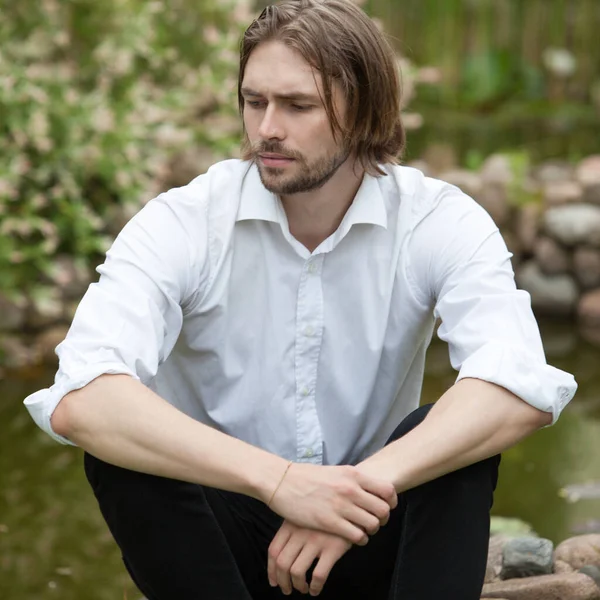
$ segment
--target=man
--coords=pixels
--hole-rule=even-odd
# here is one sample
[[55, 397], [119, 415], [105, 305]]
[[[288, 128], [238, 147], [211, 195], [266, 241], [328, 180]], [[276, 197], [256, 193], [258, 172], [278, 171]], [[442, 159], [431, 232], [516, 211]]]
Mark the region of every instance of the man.
[[[329, 598], [476, 600], [480, 594], [485, 568], [491, 507], [500, 452], [555, 419], [577, 389], [573, 377], [546, 364], [527, 293], [516, 290], [509, 254], [489, 215], [456, 188], [395, 164], [403, 146], [398, 79], [393, 52], [370, 20], [347, 0], [288, 0], [265, 9], [245, 34], [241, 50], [239, 98], [245, 130], [244, 159], [221, 162], [183, 188], [172, 190], [152, 201], [123, 229], [80, 305], [67, 339], [59, 346], [60, 368], [54, 385], [25, 400], [35, 421], [60, 442], [77, 444], [86, 451], [86, 473], [133, 579], [150, 600], [273, 598], [304, 593]], [[425, 355], [437, 317], [441, 318], [440, 337], [447, 341], [459, 381], [432, 406], [418, 409]]]

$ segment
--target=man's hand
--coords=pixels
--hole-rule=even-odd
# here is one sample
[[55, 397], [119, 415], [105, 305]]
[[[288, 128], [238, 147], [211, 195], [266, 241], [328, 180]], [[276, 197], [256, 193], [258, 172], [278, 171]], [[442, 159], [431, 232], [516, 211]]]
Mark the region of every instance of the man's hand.
[[285, 476], [272, 501], [271, 508], [278, 514], [296, 525], [329, 533], [342, 537], [352, 544], [365, 545], [368, 540], [368, 535], [372, 535], [378, 531], [380, 526], [388, 522], [390, 510], [397, 506], [397, 494], [392, 484], [388, 481], [374, 477], [355, 467], [349, 466], [322, 466], [294, 463]]
[[[309, 593], [313, 596], [317, 596], [322, 590], [333, 566], [350, 548], [351, 544], [341, 537], [319, 531], [299, 527], [285, 520], [281, 527], [271, 543], [268, 552], [268, 574], [270, 585], [274, 587], [278, 585], [284, 594], [288, 595], [292, 593], [292, 586], [302, 593]], [[319, 559], [313, 571], [310, 588], [306, 580], [306, 573], [317, 558]]]

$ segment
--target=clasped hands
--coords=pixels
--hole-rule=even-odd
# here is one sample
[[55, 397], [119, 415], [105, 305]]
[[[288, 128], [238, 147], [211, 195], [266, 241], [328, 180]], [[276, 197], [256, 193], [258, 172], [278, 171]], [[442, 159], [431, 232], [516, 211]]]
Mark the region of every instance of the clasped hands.
[[[323, 466], [295, 463], [286, 475], [271, 502], [271, 508], [285, 520], [269, 546], [268, 556], [268, 575], [271, 586], [279, 586], [285, 595], [292, 594], [292, 587], [301, 592], [316, 596], [321, 592], [333, 566], [354, 544], [365, 545], [370, 537], [388, 522], [390, 511], [397, 506], [397, 494], [392, 483], [381, 478], [375, 477], [359, 467], [347, 466]], [[318, 558], [309, 586], [306, 580], [306, 572]]]

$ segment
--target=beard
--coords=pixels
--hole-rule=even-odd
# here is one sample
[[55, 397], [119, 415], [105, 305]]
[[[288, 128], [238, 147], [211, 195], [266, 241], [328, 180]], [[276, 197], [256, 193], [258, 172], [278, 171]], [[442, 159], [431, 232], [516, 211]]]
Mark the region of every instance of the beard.
[[[252, 149], [252, 157], [257, 165], [261, 181], [265, 188], [276, 195], [290, 195], [313, 191], [319, 189], [329, 181], [349, 156], [349, 152], [345, 147], [332, 154], [321, 156], [309, 161], [300, 153], [286, 148], [278, 142], [263, 142]], [[285, 168], [269, 167], [263, 166], [258, 159], [260, 153], [275, 153], [293, 159], [297, 168], [295, 173], [287, 174]]]

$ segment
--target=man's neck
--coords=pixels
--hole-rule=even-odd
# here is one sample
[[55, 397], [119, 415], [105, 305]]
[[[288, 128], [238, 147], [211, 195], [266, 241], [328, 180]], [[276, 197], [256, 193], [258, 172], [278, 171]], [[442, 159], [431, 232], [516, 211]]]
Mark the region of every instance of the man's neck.
[[288, 220], [290, 233], [312, 253], [323, 241], [336, 231], [353, 200], [363, 180], [364, 170], [360, 168], [354, 169], [352, 161], [346, 161], [329, 181], [317, 190], [280, 197]]

